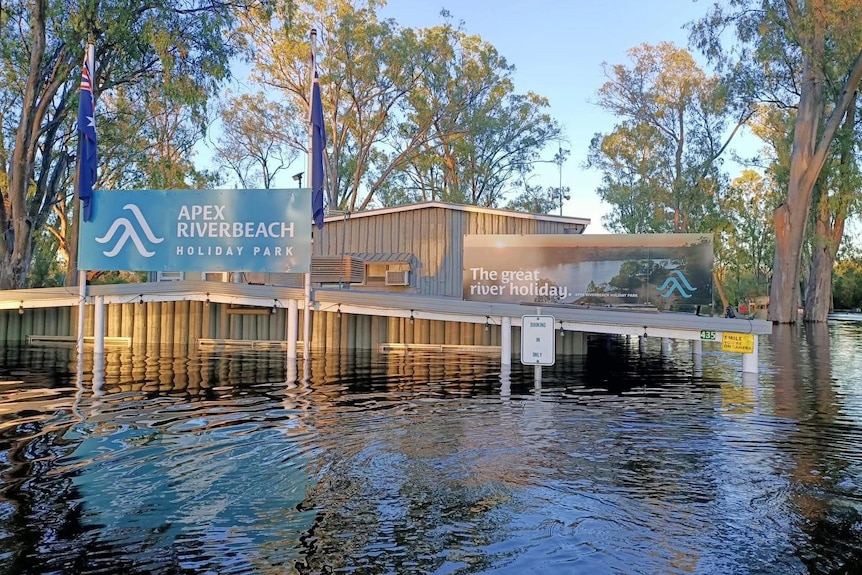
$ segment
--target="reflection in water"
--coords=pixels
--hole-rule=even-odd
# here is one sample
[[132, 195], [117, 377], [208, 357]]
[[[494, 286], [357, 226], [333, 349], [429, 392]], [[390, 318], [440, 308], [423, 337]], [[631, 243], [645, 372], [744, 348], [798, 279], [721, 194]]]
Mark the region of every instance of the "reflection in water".
[[861, 324], [847, 323], [779, 329], [761, 345], [763, 375], [754, 381], [742, 378], [740, 358], [704, 346], [703, 358], [692, 357], [689, 344], [620, 338], [595, 337], [587, 357], [565, 357], [543, 370], [541, 387], [534, 386], [533, 367], [501, 366], [497, 357], [409, 353], [313, 356], [310, 362], [288, 363], [280, 352], [153, 349], [144, 354], [115, 351], [88, 358], [80, 371], [74, 350], [29, 348], [3, 350], [0, 360], [0, 573], [528, 573], [849, 573], [861, 569], [862, 521], [858, 515], [862, 458], [856, 449], [862, 437], [862, 361], [856, 357]]

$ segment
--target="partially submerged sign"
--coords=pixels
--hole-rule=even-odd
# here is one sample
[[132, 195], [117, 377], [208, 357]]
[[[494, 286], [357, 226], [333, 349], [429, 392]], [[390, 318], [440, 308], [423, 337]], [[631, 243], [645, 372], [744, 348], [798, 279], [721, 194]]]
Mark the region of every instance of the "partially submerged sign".
[[306, 273], [310, 270], [311, 248], [311, 192], [307, 189], [270, 190], [93, 190], [93, 214], [89, 221], [81, 221], [78, 268], [84, 270], [174, 271], [233, 271]]
[[555, 363], [555, 318], [550, 316], [526, 315], [521, 317], [521, 363], [525, 365], [550, 366]]
[[754, 353], [755, 341], [755, 337], [753, 334], [729, 332], [722, 332], [721, 342], [722, 346], [722, 351], [727, 352], [750, 354]]
[[469, 235], [464, 237], [464, 263], [463, 294], [464, 300], [524, 303], [552, 303], [594, 305], [635, 304], [662, 307], [673, 304], [711, 305], [712, 299], [713, 238], [711, 234], [627, 234], [555, 235]]

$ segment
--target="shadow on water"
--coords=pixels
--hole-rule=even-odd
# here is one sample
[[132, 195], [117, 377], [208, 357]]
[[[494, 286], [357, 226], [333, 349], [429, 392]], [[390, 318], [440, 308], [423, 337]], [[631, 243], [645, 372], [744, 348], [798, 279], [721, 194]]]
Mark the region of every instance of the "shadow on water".
[[665, 350], [658, 339], [593, 336], [586, 357], [561, 357], [535, 382], [532, 366], [501, 366], [498, 357], [466, 354], [414, 353], [314, 355], [308, 365], [287, 365], [283, 354], [274, 351], [161, 349], [142, 355], [110, 350], [97, 370], [88, 355], [80, 380], [74, 351], [62, 348], [13, 348], [0, 352], [0, 573], [530, 573], [852, 573], [862, 571], [862, 521], [858, 515], [862, 486], [862, 359], [856, 357], [862, 322], [780, 328], [761, 342], [763, 375], [752, 383], [740, 374], [741, 359], [704, 345], [703, 357], [694, 357], [687, 342], [674, 342]]

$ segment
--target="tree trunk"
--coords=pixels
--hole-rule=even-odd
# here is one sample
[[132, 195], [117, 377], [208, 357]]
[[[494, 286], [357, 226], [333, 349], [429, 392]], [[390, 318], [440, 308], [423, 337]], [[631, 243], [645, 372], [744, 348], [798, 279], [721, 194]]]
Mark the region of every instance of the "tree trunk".
[[30, 58], [28, 75], [23, 95], [20, 120], [17, 128], [8, 177], [7, 193], [9, 204], [8, 220], [0, 223], [4, 233], [0, 245], [0, 289], [15, 289], [24, 287], [32, 256], [32, 232], [33, 222], [28, 214], [27, 205], [28, 191], [32, 183], [32, 171], [36, 149], [35, 140], [38, 134], [38, 127], [44, 114], [37, 106], [40, 96], [38, 88], [43, 84], [42, 65], [46, 42], [45, 21], [45, 7], [43, 1], [35, 1], [31, 10], [30, 28]]
[[[815, 239], [816, 243], [814, 248], [810, 276], [806, 291], [804, 317], [805, 322], [823, 322], [827, 321], [831, 305], [832, 281], [832, 270], [834, 262], [834, 254], [825, 236], [821, 236], [818, 229], [818, 234]], [[826, 229], [823, 222], [818, 218], [817, 227]]]
[[722, 303], [722, 313], [729, 306], [729, 302], [726, 295], [725, 291], [720, 278], [717, 271], [713, 269], [713, 278], [714, 284], [717, 290]]
[[823, 111], [824, 82], [823, 77], [823, 59], [825, 44], [823, 25], [815, 20], [815, 29], [811, 42], [811, 51], [805, 56], [799, 106], [797, 114], [790, 163], [787, 198], [774, 212], [775, 244], [775, 256], [768, 314], [768, 319], [777, 323], [796, 323], [798, 319], [799, 285], [802, 246], [815, 182], [822, 166], [815, 166], [814, 158], [820, 118]]
[[75, 192], [73, 202], [73, 220], [67, 223], [68, 232], [67, 243], [67, 250], [68, 258], [66, 268], [66, 275], [64, 285], [70, 287], [78, 285], [78, 264], [79, 252], [78, 248], [80, 229], [80, 203], [78, 185], [79, 180], [78, 175], [78, 170], [76, 167], [75, 176], [75, 182], [74, 186]]
[[[808, 281], [806, 285], [803, 320], [807, 322], [826, 322], [831, 304], [832, 278], [832, 269], [837, 249], [832, 249], [832, 232], [831, 217], [828, 191], [821, 188], [817, 198], [814, 220], [814, 228], [812, 252], [812, 259], [810, 267]], [[840, 228], [843, 233], [843, 219]]]
[[805, 322], [826, 322], [832, 306], [832, 274], [836, 255], [842, 239], [849, 207], [856, 193], [854, 182], [854, 164], [856, 105], [856, 95], [848, 107], [841, 131], [837, 137], [840, 155], [834, 196], [832, 200], [825, 189], [818, 198], [815, 224], [814, 245], [811, 270], [808, 287], [806, 291], [804, 318]]

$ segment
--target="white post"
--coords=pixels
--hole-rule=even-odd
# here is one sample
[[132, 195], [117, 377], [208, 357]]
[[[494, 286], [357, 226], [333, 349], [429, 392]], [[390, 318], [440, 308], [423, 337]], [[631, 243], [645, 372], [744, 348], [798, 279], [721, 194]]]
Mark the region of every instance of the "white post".
[[[92, 384], [92, 394], [94, 398], [101, 398], [104, 394], [104, 379], [105, 373], [104, 358], [104, 354], [96, 354], [94, 357]], [[94, 408], [96, 405], [94, 402]], [[98, 412], [94, 412], [96, 415]]]
[[501, 365], [511, 366], [512, 360], [512, 323], [510, 317], [502, 317], [501, 322]]
[[758, 337], [754, 336], [753, 352], [749, 354], [743, 354], [742, 369], [743, 373], [757, 374], [759, 372], [758, 363]]
[[311, 345], [311, 285], [310, 272], [305, 274], [305, 292], [303, 334], [303, 356], [304, 360], [309, 360], [309, 352]]
[[104, 341], [105, 333], [104, 310], [105, 312], [104, 296], [95, 296], [95, 311], [94, 316], [95, 320], [94, 333], [94, 355], [104, 354]]
[[296, 360], [297, 358], [298, 321], [298, 305], [295, 299], [288, 300], [287, 317], [287, 356], [288, 360]]
[[76, 346], [79, 358], [83, 358], [84, 348], [85, 320], [86, 301], [87, 295], [86, 270], [79, 270], [78, 274], [79, 292], [78, 317], [77, 326], [77, 337]]
[[670, 338], [662, 337], [661, 340], [661, 353], [664, 358], [669, 357], [670, 342]]
[[292, 386], [296, 384], [297, 378], [297, 364], [295, 356], [293, 359], [288, 358], [286, 362], [286, 373], [285, 378], [287, 386]]

